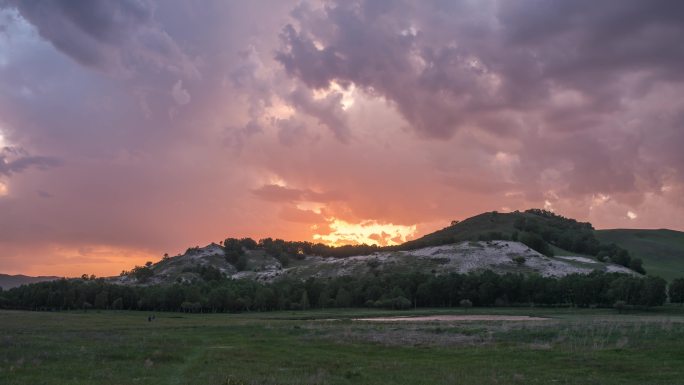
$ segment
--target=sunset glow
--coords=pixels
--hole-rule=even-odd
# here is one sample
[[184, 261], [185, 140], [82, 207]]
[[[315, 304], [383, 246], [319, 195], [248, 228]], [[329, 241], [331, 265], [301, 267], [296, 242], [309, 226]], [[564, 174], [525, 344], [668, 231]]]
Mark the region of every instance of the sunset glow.
[[187, 1], [7, 1], [0, 3], [0, 273], [114, 275], [139, 263], [232, 237], [273, 238], [340, 245], [354, 243], [394, 245], [486, 211], [543, 208], [604, 228], [667, 228], [684, 231], [684, 83], [680, 45], [684, 35], [676, 1], [668, 8], [649, 1], [602, 3], [551, 0], [543, 7], [532, 1], [375, 2], [371, 0], [279, 1]]
[[368, 220], [357, 223], [350, 223], [336, 218], [332, 218], [329, 225], [331, 230], [330, 234], [314, 234], [313, 239], [329, 245], [338, 246], [350, 244], [365, 244], [382, 246], [395, 245], [400, 244], [413, 238], [416, 234], [416, 225], [407, 226], [388, 224], [382, 224], [372, 220]]

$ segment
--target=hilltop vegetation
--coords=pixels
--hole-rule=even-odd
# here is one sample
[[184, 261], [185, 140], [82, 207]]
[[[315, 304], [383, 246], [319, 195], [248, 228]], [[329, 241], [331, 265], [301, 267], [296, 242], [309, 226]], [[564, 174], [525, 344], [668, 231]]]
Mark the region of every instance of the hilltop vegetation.
[[627, 268], [585, 257], [564, 256], [550, 257], [543, 255], [519, 242], [509, 241], [474, 241], [409, 250], [392, 250], [366, 246], [359, 246], [354, 248], [377, 250], [370, 254], [339, 257], [308, 255], [312, 250], [311, 245], [303, 242], [293, 242], [262, 240], [257, 243], [247, 238], [242, 240], [228, 239], [222, 245], [212, 244], [202, 248], [196, 247], [188, 249], [185, 254], [174, 257], [165, 257], [157, 263], [148, 262], [109, 280], [126, 285], [145, 285], [204, 282], [224, 277], [235, 279], [249, 279], [262, 282], [270, 282], [283, 279], [334, 278], [345, 276], [375, 276], [402, 273], [420, 273], [436, 275], [445, 275], [453, 273], [466, 274], [490, 270], [499, 274], [539, 274], [543, 276], [563, 276], [575, 273], [588, 274], [594, 271], [636, 274]]
[[645, 273], [641, 259], [632, 257], [627, 250], [611, 243], [602, 243], [596, 236], [594, 228], [590, 223], [582, 222], [561, 216], [549, 211], [538, 209], [531, 209], [524, 212], [501, 213], [495, 212], [483, 213], [460, 222], [454, 221], [450, 226], [415, 240], [407, 242], [397, 248], [405, 250], [458, 242], [469, 240], [507, 240], [520, 241], [535, 250], [550, 257], [554, 254], [554, 248], [565, 254], [577, 253], [596, 257], [600, 261], [606, 261], [627, 267], [643, 274]]

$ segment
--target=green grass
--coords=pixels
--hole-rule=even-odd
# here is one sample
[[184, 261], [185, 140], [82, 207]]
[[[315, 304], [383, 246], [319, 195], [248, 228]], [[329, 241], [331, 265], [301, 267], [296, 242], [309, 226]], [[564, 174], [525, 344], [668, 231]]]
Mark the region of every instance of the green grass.
[[626, 249], [634, 256], [641, 258], [648, 274], [662, 277], [669, 281], [675, 278], [684, 277], [684, 232], [669, 230], [647, 230], [625, 229], [617, 229], [615, 230], [600, 230], [596, 231], [597, 238], [603, 242], [616, 244], [621, 247]]
[[147, 312], [40, 313], [8, 311], [0, 312], [0, 384], [409, 384], [675, 384], [683, 382], [684, 358], [681, 342], [684, 338], [684, 308], [666, 307], [651, 311], [619, 315], [609, 309], [582, 309], [499, 308], [469, 309], [467, 314], [503, 314], [545, 316], [551, 320], [532, 322], [484, 322], [372, 323], [349, 320], [356, 317], [397, 315], [464, 314], [464, 309], [428, 309], [406, 312], [363, 309], [235, 314], [194, 314], [158, 313], [155, 322], [147, 322]]

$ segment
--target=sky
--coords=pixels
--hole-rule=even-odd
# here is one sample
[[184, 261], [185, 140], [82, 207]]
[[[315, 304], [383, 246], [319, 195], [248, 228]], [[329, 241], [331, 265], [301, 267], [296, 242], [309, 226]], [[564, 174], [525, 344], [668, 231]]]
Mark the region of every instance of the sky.
[[230, 237], [277, 238], [339, 244], [365, 242], [384, 245], [404, 242], [481, 212], [543, 208], [605, 228], [684, 228], [684, 2], [677, 0], [413, 0], [267, 1], [179, 0], [0, 0], [0, 273], [75, 276], [83, 274], [114, 275], [132, 266]]

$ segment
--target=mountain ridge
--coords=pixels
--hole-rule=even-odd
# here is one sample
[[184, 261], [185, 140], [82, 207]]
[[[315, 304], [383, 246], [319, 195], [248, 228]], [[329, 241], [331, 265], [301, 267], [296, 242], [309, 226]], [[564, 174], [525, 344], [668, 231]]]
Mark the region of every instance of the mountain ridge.
[[62, 278], [55, 276], [29, 276], [21, 274], [16, 275], [0, 274], [0, 288], [6, 290], [26, 284], [56, 280]]

